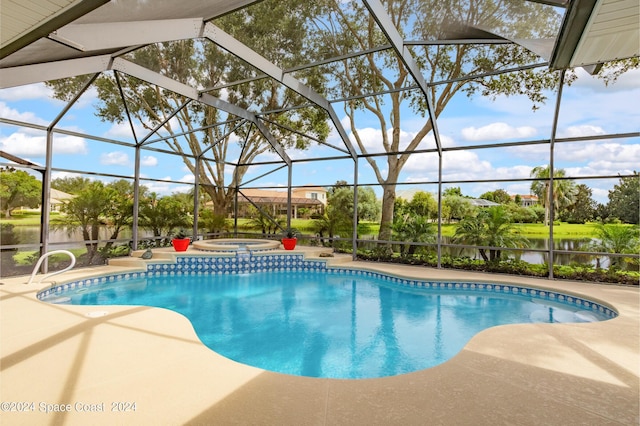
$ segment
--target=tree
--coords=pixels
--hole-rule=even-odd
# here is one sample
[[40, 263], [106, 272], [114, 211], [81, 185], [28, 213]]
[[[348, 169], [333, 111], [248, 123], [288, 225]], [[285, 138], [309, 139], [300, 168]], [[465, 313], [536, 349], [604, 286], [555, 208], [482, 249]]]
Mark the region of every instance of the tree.
[[227, 230], [229, 226], [225, 215], [217, 214], [211, 209], [204, 209], [199, 212], [199, 219], [198, 223], [200, 227], [205, 229], [209, 233], [219, 233], [223, 232]]
[[461, 196], [454, 195], [452, 196], [447, 196], [442, 198], [443, 208], [443, 220], [445, 220], [449, 223], [453, 220], [459, 220], [469, 216], [473, 215], [477, 208], [473, 206], [468, 198], [461, 197]]
[[[97, 116], [104, 121], [122, 123], [130, 115], [149, 131], [163, 122], [163, 130], [171, 136], [162, 143], [180, 156], [188, 169], [195, 174], [197, 161], [200, 165], [198, 178], [202, 189], [209, 194], [216, 214], [224, 214], [233, 197], [235, 187], [239, 185], [253, 160], [259, 155], [273, 148], [250, 123], [237, 128], [237, 117], [198, 102], [192, 102], [179, 110], [172, 121], [167, 118], [188, 100], [182, 96], [120, 73], [110, 74], [104, 73], [94, 83], [98, 93]], [[146, 46], [131, 53], [129, 60], [173, 79], [200, 88], [213, 88], [206, 91], [215, 96], [222, 97], [244, 109], [261, 110], [276, 110], [303, 103], [301, 96], [268, 78], [215, 90], [215, 87], [256, 75], [256, 70], [246, 63], [228, 54], [211, 42], [200, 40], [183, 40]], [[316, 4], [302, 0], [289, 0], [278, 2], [264, 2], [234, 12], [216, 20], [215, 24], [249, 46], [256, 46], [262, 55], [279, 67], [286, 68], [299, 64], [307, 55], [303, 43], [307, 36], [306, 17], [315, 12]], [[306, 148], [310, 141], [297, 132], [307, 134], [320, 141], [326, 140], [329, 130], [326, 120], [326, 112], [317, 108], [306, 108], [264, 115], [260, 118], [277, 124], [265, 123], [279, 143], [286, 147]], [[48, 82], [57, 99], [70, 100], [84, 83], [85, 77]], [[230, 147], [237, 143], [242, 149], [230, 182], [224, 179], [230, 165], [227, 157]], [[325, 80], [317, 69], [300, 71], [308, 84], [320, 91]], [[251, 22], [251, 31], [247, 31], [246, 22]]]
[[61, 223], [55, 227], [65, 228], [70, 235], [78, 227], [80, 228], [87, 252], [88, 263], [91, 263], [98, 251], [98, 243], [100, 227], [106, 223], [106, 220], [115, 202], [116, 194], [114, 189], [106, 186], [100, 181], [92, 181], [82, 190], [76, 193], [75, 197], [65, 202], [62, 207], [62, 211], [66, 214], [61, 218]]
[[443, 197], [447, 197], [451, 196], [451, 197], [455, 196], [460, 197], [464, 197], [464, 196], [460, 187], [448, 187], [443, 190]]
[[[507, 247], [520, 248], [525, 247], [528, 242], [524, 237], [514, 233], [511, 218], [506, 209], [502, 206], [496, 206], [483, 209], [481, 209], [476, 216], [468, 217], [464, 219], [457, 225], [453, 240], [457, 243], [461, 242], [470, 245], [497, 247]], [[490, 262], [500, 260], [501, 256], [501, 250], [497, 249], [489, 249], [489, 257], [486, 253], [486, 249], [478, 248], [480, 253], [485, 262]]]
[[[601, 251], [606, 253], [631, 254], [637, 254], [640, 250], [640, 245], [639, 234], [640, 228], [637, 226], [632, 226], [617, 224], [609, 224], [607, 225], [600, 223], [597, 229], [597, 239], [588, 246], [595, 251]], [[610, 264], [610, 268], [617, 269], [624, 263], [623, 257], [611, 257]], [[597, 267], [600, 268], [600, 260], [598, 257], [597, 262]]]
[[381, 207], [373, 188], [364, 186], [366, 187], [358, 187], [358, 221], [362, 220], [375, 221], [379, 220]]
[[251, 218], [249, 222], [250, 227], [261, 231], [264, 237], [268, 234], [276, 234], [280, 229], [286, 227], [286, 218], [278, 217], [272, 218], [264, 214], [252, 205], [247, 206], [247, 215]]
[[608, 205], [609, 204], [605, 205], [601, 203], [597, 203], [595, 207], [594, 215], [597, 220], [603, 222], [603, 223], [608, 221], [611, 215], [610, 210]]
[[335, 236], [350, 236], [353, 232], [353, 226], [358, 224], [361, 220], [376, 220], [379, 214], [379, 205], [375, 193], [371, 187], [358, 187], [358, 208], [357, 223], [353, 224], [354, 195], [352, 187], [348, 186], [347, 182], [342, 180], [337, 182], [327, 191], [327, 205], [325, 209], [325, 213], [315, 221], [316, 232], [323, 238], [326, 233], [331, 239]]
[[60, 191], [71, 194], [75, 194], [83, 190], [88, 187], [91, 182], [91, 179], [79, 176], [68, 176], [64, 177], [59, 177], [51, 180], [51, 187]]
[[[123, 229], [131, 226], [133, 220], [134, 190], [133, 182], [125, 179], [120, 179], [110, 183], [106, 186], [114, 191], [111, 195], [111, 204], [106, 214], [106, 222], [111, 230], [111, 234], [109, 240], [116, 240]], [[114, 241], [108, 241], [105, 246], [105, 250], [109, 250], [113, 245]], [[140, 196], [144, 197], [147, 188], [143, 186], [140, 189]]]
[[19, 207], [27, 207], [34, 208], [41, 204], [42, 185], [40, 181], [25, 171], [8, 168], [0, 168], [0, 199], [1, 207], [6, 219], [10, 218], [12, 211]]
[[541, 218], [544, 218], [544, 209], [538, 206], [523, 207], [519, 204], [513, 203], [508, 204], [504, 205], [507, 211], [510, 215], [514, 223], [535, 223], [539, 221], [536, 209], [542, 209]]
[[584, 223], [594, 219], [596, 208], [596, 203], [592, 198], [592, 189], [583, 184], [576, 185], [575, 195], [573, 199], [573, 203], [564, 210], [560, 216], [561, 220], [571, 223]]
[[494, 203], [504, 204], [504, 205], [512, 203], [511, 197], [505, 190], [501, 189], [497, 189], [497, 190], [486, 192], [478, 198], [496, 202]]
[[[394, 217], [393, 232], [394, 239], [406, 242], [420, 242], [427, 243], [435, 241], [436, 233], [436, 228], [434, 223], [428, 221], [427, 217], [420, 215], [412, 214], [411, 210], [408, 209], [402, 212], [398, 212]], [[406, 244], [400, 245], [400, 252], [401, 256], [412, 257], [417, 249], [418, 245]]]
[[530, 174], [531, 176], [541, 180], [534, 181], [531, 185], [531, 191], [537, 196], [545, 210], [545, 217], [544, 224], [548, 227], [551, 216], [551, 206], [553, 203], [554, 209], [554, 216], [559, 211], [567, 207], [573, 203], [576, 192], [575, 185], [572, 180], [563, 179], [566, 174], [564, 169], [554, 170], [553, 191], [551, 191], [550, 178], [550, 170], [549, 166], [538, 166], [533, 168]]
[[[396, 240], [410, 242], [435, 242], [436, 228], [432, 222], [429, 222], [429, 217], [433, 215], [433, 206], [436, 208], [435, 215], [437, 218], [437, 204], [432, 195], [422, 191], [417, 191], [411, 201], [407, 201], [402, 198], [396, 199], [394, 209], [393, 238]], [[405, 256], [412, 257], [419, 246], [408, 244], [404, 244], [400, 246], [400, 252], [401, 256]]]
[[609, 191], [609, 202], [607, 206], [611, 216], [615, 216], [625, 223], [639, 224], [640, 208], [640, 177], [638, 173], [634, 171], [634, 176], [630, 177], [624, 177], [620, 178], [619, 183], [615, 185], [613, 189]]
[[423, 216], [427, 219], [437, 219], [438, 213], [438, 206], [437, 201], [431, 193], [422, 191], [417, 191], [412, 198], [408, 203], [409, 208], [415, 215]]
[[140, 218], [139, 225], [144, 228], [152, 231], [154, 237], [158, 237], [171, 234], [174, 229], [188, 227], [191, 223], [188, 213], [188, 206], [180, 201], [180, 197], [167, 196], [159, 198], [157, 193], [152, 193], [140, 203]]
[[[346, 181], [341, 180], [336, 182], [327, 192], [327, 207], [333, 210], [332, 215], [335, 219], [345, 223], [342, 231], [353, 228], [350, 226], [346, 227], [346, 222], [353, 222], [354, 194], [353, 187], [349, 186]], [[380, 207], [374, 190], [370, 187], [358, 187], [358, 212], [356, 225], [362, 220], [377, 220], [380, 213]]]
[[[401, 146], [402, 112], [411, 109], [411, 113], [424, 117], [427, 111], [423, 92], [418, 90], [402, 91], [396, 90], [414, 83], [411, 74], [399, 56], [391, 49], [354, 58], [345, 55], [354, 51], [363, 51], [388, 43], [371, 16], [359, 1], [328, 0], [329, 12], [317, 20], [317, 50], [326, 56], [327, 50], [334, 56], [344, 55], [345, 59], [333, 64], [333, 75], [337, 82], [333, 90], [340, 97], [353, 99], [344, 103], [344, 110], [348, 117], [354, 138], [360, 150], [366, 155], [370, 151], [358, 129], [358, 115], [362, 111], [370, 112], [378, 121], [380, 130], [379, 139], [386, 156], [386, 164], [382, 165], [372, 155], [366, 158], [383, 190], [381, 224], [378, 239], [387, 241], [391, 235], [396, 187], [400, 173], [412, 153], [432, 130], [432, 121], [427, 119], [406, 146]], [[436, 118], [457, 92], [464, 91], [471, 95], [478, 92], [485, 96], [495, 96], [499, 94], [525, 94], [536, 104], [544, 101], [543, 89], [553, 89], [557, 83], [557, 76], [547, 70], [529, 70], [498, 76], [463, 81], [460, 77], [529, 64], [539, 60], [537, 56], [515, 45], [495, 45], [450, 44], [435, 46], [412, 46], [413, 56], [420, 67], [427, 84], [442, 80], [447, 83], [430, 86], [429, 93]], [[388, 14], [396, 28], [407, 36], [420, 40], [435, 40], [443, 38], [434, 22], [462, 22], [471, 26], [479, 26], [493, 18], [498, 6], [502, 14], [502, 29], [511, 33], [518, 38], [536, 38], [554, 35], [560, 21], [559, 15], [551, 8], [539, 7], [530, 2], [516, 3], [500, 1], [497, 7], [495, 3], [476, 3], [449, 1], [396, 0], [384, 2]], [[389, 96], [372, 96], [372, 92], [390, 90]], [[536, 17], [534, 25], [523, 25], [528, 19], [534, 13]]]

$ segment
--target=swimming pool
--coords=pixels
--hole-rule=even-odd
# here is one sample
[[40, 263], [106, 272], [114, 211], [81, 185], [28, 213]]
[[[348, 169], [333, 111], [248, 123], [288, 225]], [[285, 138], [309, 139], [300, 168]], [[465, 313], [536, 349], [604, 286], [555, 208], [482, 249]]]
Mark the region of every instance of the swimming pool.
[[175, 265], [150, 265], [147, 272], [87, 279], [41, 292], [39, 298], [47, 302], [98, 305], [147, 305], [171, 309], [188, 317], [203, 343], [220, 354], [242, 363], [281, 373], [315, 377], [346, 378], [365, 378], [397, 375], [435, 366], [451, 358], [478, 332], [495, 325], [533, 322], [579, 322], [604, 320], [616, 316], [615, 312], [599, 304], [568, 295], [504, 284], [454, 282], [431, 282], [398, 278], [367, 271], [325, 268], [323, 262], [307, 262], [284, 256], [251, 257], [252, 272], [238, 272], [237, 258], [184, 260], [182, 269]]

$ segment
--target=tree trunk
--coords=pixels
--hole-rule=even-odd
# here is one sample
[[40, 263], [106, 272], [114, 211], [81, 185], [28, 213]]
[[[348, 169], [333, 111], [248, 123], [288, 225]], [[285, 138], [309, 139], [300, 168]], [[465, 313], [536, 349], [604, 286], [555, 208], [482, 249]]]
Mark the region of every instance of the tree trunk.
[[[109, 240], [113, 240], [117, 239], [119, 235], [120, 227], [118, 226], [116, 226], [113, 231], [110, 237], [109, 236]], [[105, 249], [108, 250], [109, 250], [113, 247], [114, 243], [113, 241], [107, 241], [105, 245]]]
[[489, 260], [485, 251], [485, 249], [479, 249], [479, 251], [482, 257], [485, 262], [488, 262]]
[[382, 207], [382, 212], [378, 240], [391, 240], [393, 219], [394, 217], [394, 205], [396, 197], [396, 186], [395, 185], [385, 185], [383, 190]]
[[545, 212], [545, 226], [550, 226], [550, 220], [551, 216], [550, 212], [552, 207], [551, 204], [551, 187], [550, 183], [547, 187], [546, 195]]

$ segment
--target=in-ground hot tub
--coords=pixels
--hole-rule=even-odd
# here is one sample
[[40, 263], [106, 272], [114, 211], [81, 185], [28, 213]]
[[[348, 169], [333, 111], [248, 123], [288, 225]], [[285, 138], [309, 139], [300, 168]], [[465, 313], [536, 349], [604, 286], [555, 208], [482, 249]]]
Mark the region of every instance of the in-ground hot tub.
[[250, 239], [237, 239], [221, 239], [197, 241], [193, 242], [192, 247], [195, 249], [203, 251], [225, 252], [250, 251], [262, 251], [275, 250], [280, 248], [280, 242], [272, 240]]

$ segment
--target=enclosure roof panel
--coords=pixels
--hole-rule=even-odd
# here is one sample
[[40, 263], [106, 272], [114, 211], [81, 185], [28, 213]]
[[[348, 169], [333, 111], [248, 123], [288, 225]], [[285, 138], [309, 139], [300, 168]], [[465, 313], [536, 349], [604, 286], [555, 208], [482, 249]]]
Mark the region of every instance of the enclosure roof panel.
[[[2, 26], [2, 51], [0, 57], [0, 68], [12, 67], [109, 54], [118, 54], [142, 46], [133, 38], [131, 45], [121, 46], [93, 47], [92, 43], [82, 38], [68, 39], [58, 34], [65, 34], [64, 26], [154, 21], [167, 21], [167, 32], [171, 31], [171, 22], [177, 22], [183, 19], [194, 19], [203, 23], [259, 2], [255, 0], [212, 0], [205, 2], [198, 0], [156, 0], [152, 2], [137, 0], [108, 1], [104, 0], [41, 0], [4, 0], [1, 12]], [[511, 34], [505, 37], [530, 49], [543, 43], [555, 45], [551, 57], [551, 67], [555, 69], [601, 63], [640, 55], [640, 3], [636, 0], [575, 0], [570, 2], [557, 40], [519, 40]], [[113, 31], [90, 35], [107, 40], [116, 35], [117, 27], [110, 27]], [[561, 11], [563, 2], [539, 1]], [[498, 10], [493, 20], [499, 25], [500, 15]], [[526, 0], [511, 0], [511, 4], [526, 3]], [[533, 49], [537, 53], [550, 50], [547, 46], [543, 49]], [[141, 34], [149, 30], [145, 26], [140, 26]], [[499, 38], [504, 35], [496, 28], [495, 33]], [[375, 18], [379, 18], [374, 7], [372, 11]], [[441, 35], [448, 30], [443, 27]]]

